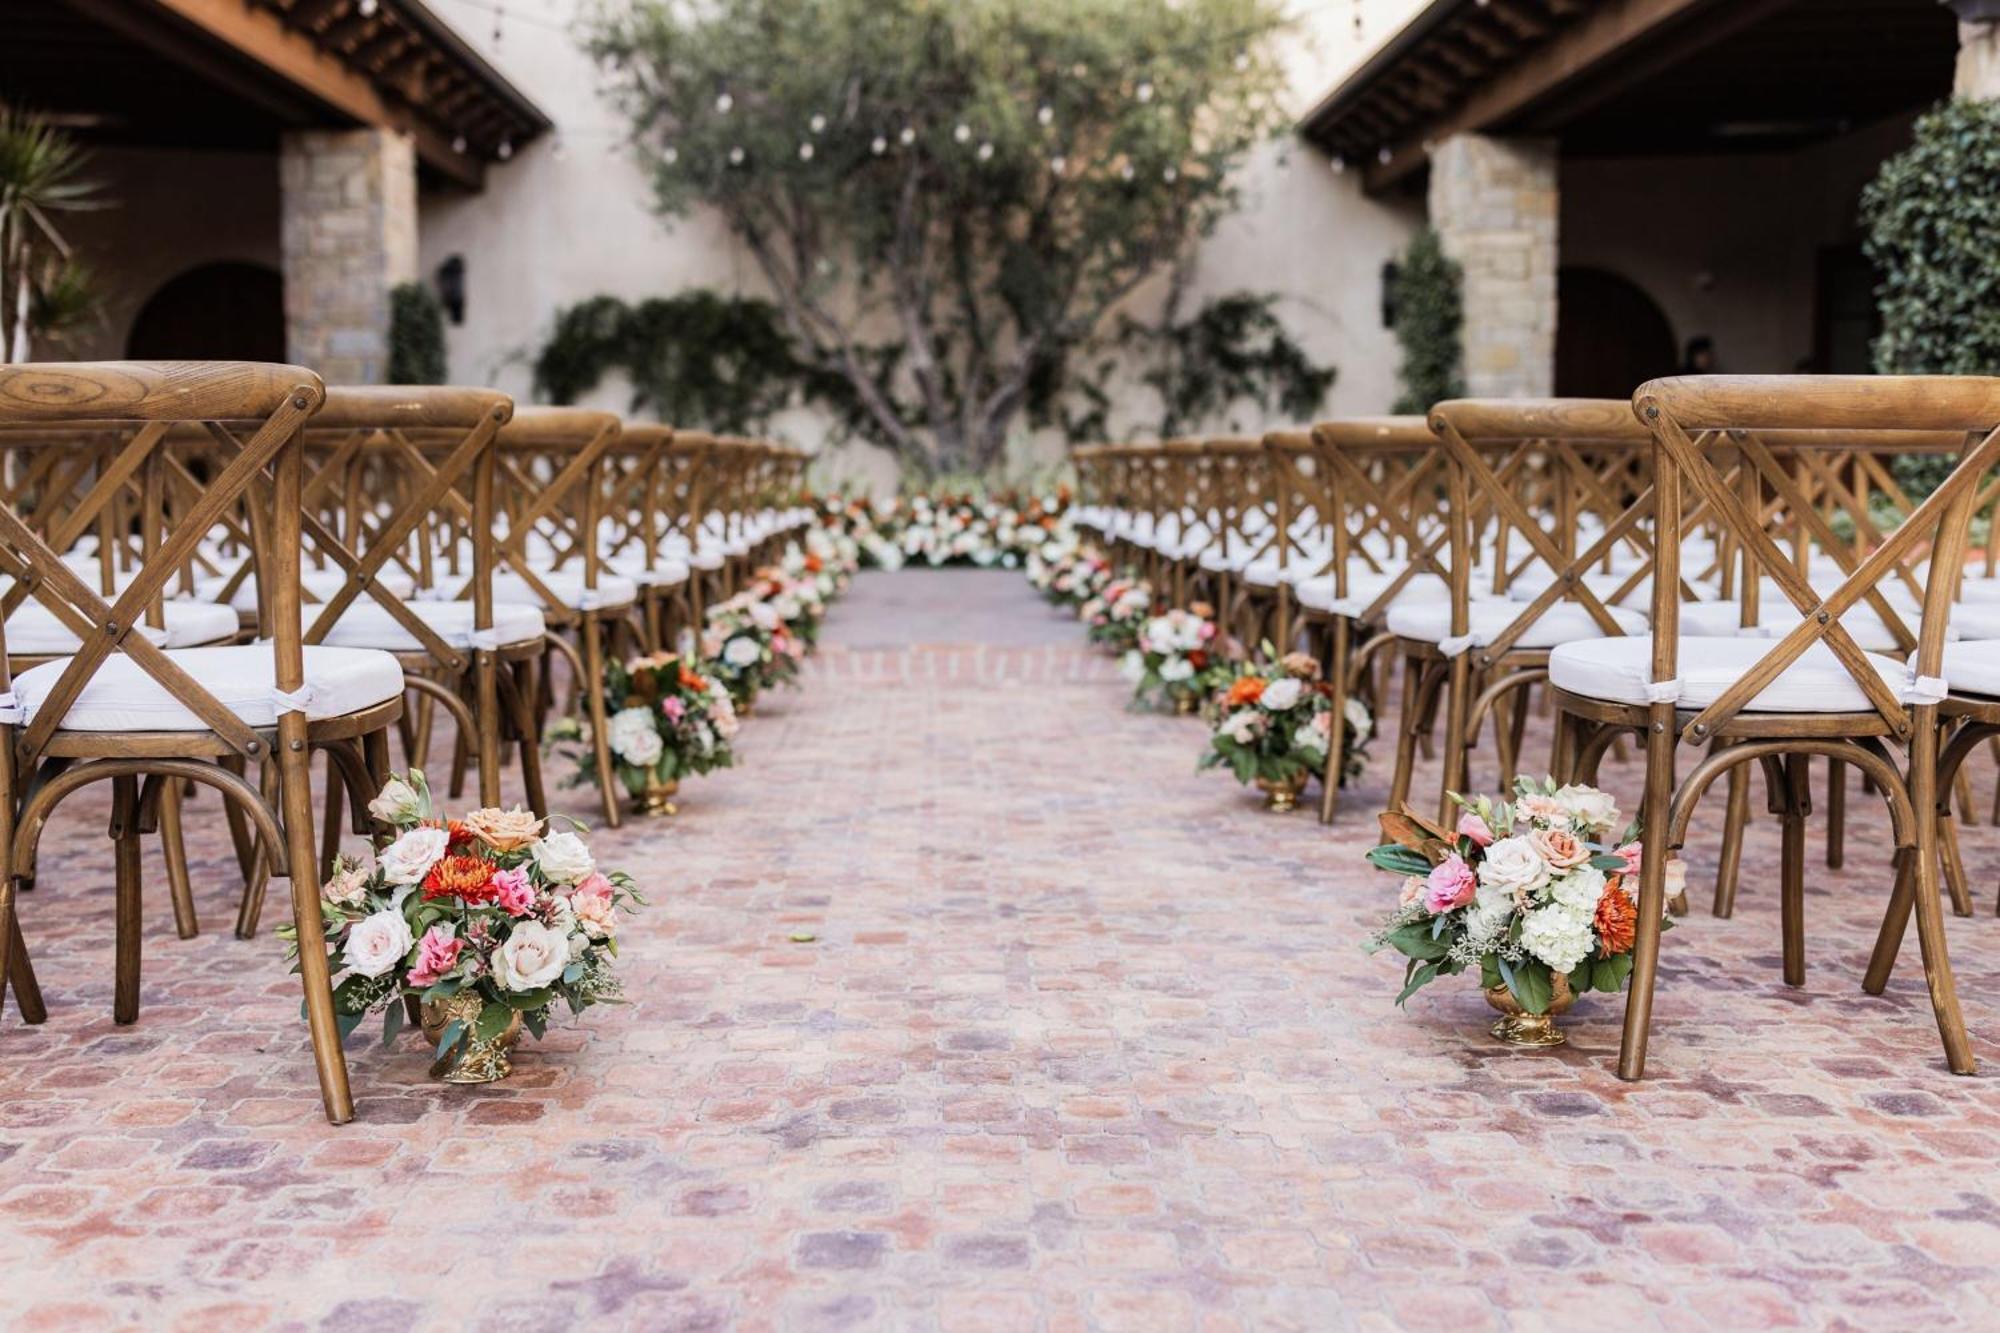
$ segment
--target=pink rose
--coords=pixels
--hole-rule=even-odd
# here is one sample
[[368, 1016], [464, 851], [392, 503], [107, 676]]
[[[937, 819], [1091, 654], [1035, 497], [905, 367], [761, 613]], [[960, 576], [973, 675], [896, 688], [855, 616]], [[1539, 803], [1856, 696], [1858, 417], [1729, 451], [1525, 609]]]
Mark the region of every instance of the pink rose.
[[1634, 841], [1616, 849], [1612, 854], [1622, 857], [1626, 862], [1625, 874], [1633, 878], [1635, 885], [1642, 869], [1643, 847], [1641, 841]]
[[491, 882], [495, 892], [495, 902], [512, 917], [519, 917], [526, 915], [532, 910], [535, 899], [535, 891], [525, 870], [519, 866], [495, 872]]
[[685, 705], [679, 697], [670, 697], [662, 701], [661, 710], [671, 723], [678, 724], [685, 715]]
[[597, 939], [609, 938], [615, 931], [616, 926], [612, 884], [602, 873], [594, 871], [577, 884], [571, 898], [571, 905], [578, 922], [588, 936]]
[[407, 975], [407, 984], [413, 987], [424, 988], [435, 984], [456, 966], [465, 941], [454, 937], [451, 927], [441, 923], [430, 927], [418, 941], [419, 958]]
[[1443, 862], [1432, 868], [1427, 878], [1424, 897], [1424, 908], [1434, 916], [1462, 906], [1474, 900], [1477, 889], [1477, 882], [1473, 869], [1456, 853], [1451, 853]]
[[1478, 813], [1468, 810], [1461, 815], [1456, 830], [1459, 835], [1471, 839], [1477, 846], [1484, 847], [1490, 845], [1494, 840], [1495, 835], [1489, 825]]

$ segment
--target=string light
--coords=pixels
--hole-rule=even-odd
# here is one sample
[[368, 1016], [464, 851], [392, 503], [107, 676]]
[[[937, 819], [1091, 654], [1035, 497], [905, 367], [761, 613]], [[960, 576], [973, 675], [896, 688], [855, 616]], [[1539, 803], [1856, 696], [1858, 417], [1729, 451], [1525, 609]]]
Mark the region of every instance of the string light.
[[1135, 96], [1140, 103], [1148, 103], [1152, 100], [1154, 93], [1153, 84], [1149, 81], [1142, 81], [1135, 87]]
[[1037, 119], [1040, 124], [1044, 126], [1050, 125], [1054, 117], [1054, 110], [1052, 106], [1045, 103], [1038, 108]]
[[798, 152], [798, 156], [803, 161], [811, 161], [814, 156], [814, 146], [809, 142], [802, 142], [799, 147]]
[[899, 134], [899, 139], [902, 145], [907, 146], [913, 144], [917, 136], [914, 127], [905, 126]]
[[978, 147], [976, 155], [979, 161], [984, 162], [989, 161], [994, 153], [994, 145], [990, 142], [982, 142]]
[[886, 138], [880, 135], [876, 135], [871, 142], [870, 149], [872, 154], [879, 156], [885, 153], [888, 145]]
[[662, 160], [670, 166], [676, 163], [679, 155], [676, 147], [670, 144], [662, 149]]
[[732, 146], [728, 154], [728, 160], [731, 166], [741, 165], [745, 157], [745, 152], [741, 146]]
[[816, 113], [810, 119], [809, 126], [812, 133], [817, 135], [823, 132], [826, 126], [826, 117], [822, 114]]
[[714, 104], [717, 114], [728, 114], [734, 106], [733, 96], [725, 90], [717, 96]]
[[1066, 156], [1057, 155], [1048, 162], [1054, 175], [1060, 176], [1066, 174], [1067, 162]]
[[467, 141], [463, 135], [456, 135], [452, 141], [451, 146], [453, 153], [462, 155], [467, 151]]
[[503, 138], [499, 143], [496, 150], [497, 157], [503, 161], [509, 160], [513, 152], [512, 144], [510, 139]]
[[1173, 184], [1178, 178], [1178, 169], [1172, 166], [1165, 168], [1162, 174], [1163, 179], [1166, 183]]
[[953, 137], [956, 142], [963, 144], [969, 141], [972, 133], [970, 127], [963, 123], [958, 123], [953, 130]]
[[364, 18], [371, 18], [378, 12], [379, 0], [358, 0], [357, 9], [360, 16]]

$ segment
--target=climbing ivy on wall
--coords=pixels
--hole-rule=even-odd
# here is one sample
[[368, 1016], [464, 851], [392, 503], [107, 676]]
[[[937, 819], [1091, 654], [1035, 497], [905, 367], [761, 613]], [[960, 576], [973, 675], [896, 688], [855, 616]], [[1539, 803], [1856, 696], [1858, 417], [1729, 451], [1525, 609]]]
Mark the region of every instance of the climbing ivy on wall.
[[390, 294], [390, 319], [387, 382], [393, 384], [441, 384], [448, 378], [442, 305], [427, 285], [410, 281], [394, 287]]
[[[1916, 120], [1910, 146], [1884, 161], [1860, 198], [1864, 253], [1882, 276], [1876, 294], [1883, 328], [1874, 345], [1875, 368], [1881, 374], [2000, 374], [2000, 192], [2000, 103], [1968, 99], [1943, 102]], [[1895, 463], [1899, 481], [1915, 495], [1929, 493], [1951, 469], [1952, 459], [1908, 454]]]
[[[1318, 365], [1291, 336], [1275, 312], [1276, 294], [1239, 292], [1211, 300], [1187, 320], [1175, 320], [1171, 310], [1158, 326], [1126, 321], [1124, 341], [1138, 351], [1145, 368], [1140, 377], [1158, 393], [1163, 408], [1156, 434], [1166, 439], [1223, 419], [1238, 403], [1253, 403], [1261, 412], [1253, 423], [1258, 429], [1274, 415], [1287, 422], [1307, 423], [1317, 414], [1338, 375], [1334, 367]], [[1243, 429], [1234, 418], [1227, 419], [1229, 430]]]
[[1426, 227], [1413, 238], [1397, 271], [1393, 289], [1394, 332], [1403, 356], [1397, 373], [1401, 392], [1391, 411], [1421, 415], [1437, 402], [1464, 395], [1462, 338], [1463, 316], [1462, 275], [1460, 266], [1445, 254], [1436, 231]]

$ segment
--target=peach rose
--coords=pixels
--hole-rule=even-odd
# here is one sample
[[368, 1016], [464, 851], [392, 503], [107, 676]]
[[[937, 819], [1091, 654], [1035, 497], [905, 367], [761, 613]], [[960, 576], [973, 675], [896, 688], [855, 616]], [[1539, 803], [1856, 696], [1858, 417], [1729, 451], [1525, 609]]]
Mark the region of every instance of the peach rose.
[[517, 851], [527, 846], [540, 836], [543, 821], [530, 812], [518, 807], [508, 810], [488, 807], [473, 811], [462, 822], [466, 830], [495, 850], [504, 853]]
[[1534, 829], [1529, 834], [1530, 843], [1550, 867], [1557, 870], [1567, 870], [1586, 863], [1591, 855], [1589, 848], [1571, 833], [1557, 829]]

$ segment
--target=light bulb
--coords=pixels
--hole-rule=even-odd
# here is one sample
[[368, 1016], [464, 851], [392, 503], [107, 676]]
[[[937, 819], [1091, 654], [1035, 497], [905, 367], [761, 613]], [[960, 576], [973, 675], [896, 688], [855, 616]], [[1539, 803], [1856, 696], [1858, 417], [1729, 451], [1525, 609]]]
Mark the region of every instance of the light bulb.
[[917, 136], [914, 128], [906, 126], [900, 133], [899, 138], [901, 143], [906, 146], [913, 144]]
[[1121, 167], [1120, 174], [1122, 179], [1129, 182], [1134, 179], [1136, 174], [1135, 169], [1129, 162]]
[[463, 135], [456, 135], [452, 141], [451, 146], [453, 152], [457, 154], [464, 154], [467, 149], [467, 141]]
[[1162, 173], [1164, 182], [1171, 183], [1176, 181], [1178, 177], [1178, 172], [1176, 167], [1168, 166]]
[[1135, 87], [1135, 95], [1137, 100], [1142, 103], [1147, 103], [1151, 101], [1154, 93], [1154, 89], [1151, 81], [1142, 81]]
[[798, 155], [802, 161], [811, 161], [814, 155], [814, 146], [808, 142], [804, 142], [799, 145]]
[[979, 161], [984, 162], [992, 158], [995, 149], [991, 142], [982, 142], [977, 150], [976, 155]]
[[887, 147], [887, 139], [877, 134], [871, 142], [870, 147], [872, 153], [879, 156], [885, 152]]
[[1067, 161], [1066, 156], [1058, 155], [1051, 159], [1049, 164], [1053, 174], [1060, 176], [1066, 173]]
[[1050, 124], [1055, 116], [1053, 107], [1044, 103], [1037, 111], [1037, 119], [1040, 124], [1046, 126]]
[[1382, 146], [1378, 151], [1377, 158], [1379, 163], [1386, 165], [1391, 161], [1393, 155], [1391, 149], [1386, 146]]
[[1251, 62], [1248, 52], [1239, 52], [1233, 62], [1235, 69], [1239, 72], [1247, 70]]
[[731, 165], [739, 165], [744, 161], [745, 153], [743, 148], [739, 146], [733, 146], [729, 151], [728, 160]]
[[953, 136], [955, 141], [962, 144], [970, 141], [972, 131], [965, 123], [960, 123], [954, 127]]
[[811, 131], [815, 134], [822, 133], [826, 125], [826, 119], [824, 115], [816, 113], [811, 117], [809, 124]]
[[359, 15], [364, 18], [373, 17], [379, 9], [378, 0], [359, 0], [357, 7]]
[[676, 147], [669, 145], [662, 150], [662, 159], [666, 164], [672, 165], [678, 161], [678, 151]]
[[503, 161], [510, 159], [513, 151], [511, 141], [507, 139], [501, 139], [496, 151], [498, 158]]
[[718, 94], [714, 104], [716, 112], [720, 114], [727, 114], [733, 107], [733, 96], [726, 91]]

